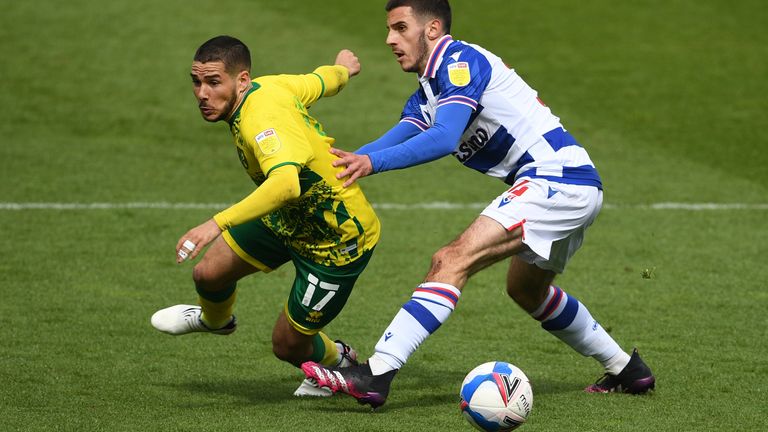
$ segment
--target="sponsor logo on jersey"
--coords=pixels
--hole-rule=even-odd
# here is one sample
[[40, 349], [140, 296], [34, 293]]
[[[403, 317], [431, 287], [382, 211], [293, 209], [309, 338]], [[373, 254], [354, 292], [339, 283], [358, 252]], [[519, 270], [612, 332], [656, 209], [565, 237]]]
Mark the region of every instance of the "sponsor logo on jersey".
[[339, 250], [342, 254], [351, 254], [355, 251], [357, 250], [358, 246], [356, 242], [355, 243], [348, 245], [344, 247]]
[[273, 154], [278, 151], [281, 147], [281, 143], [279, 137], [274, 129], [270, 128], [258, 134], [255, 138], [257, 145], [264, 155], [268, 155]]
[[452, 84], [456, 86], [461, 87], [468, 85], [471, 81], [471, 77], [469, 65], [467, 62], [457, 62], [451, 64], [447, 66], [449, 80]]
[[469, 159], [486, 145], [490, 137], [488, 132], [483, 128], [477, 128], [472, 136], [467, 140], [462, 142], [453, 153], [453, 154], [459, 161], [463, 163]]

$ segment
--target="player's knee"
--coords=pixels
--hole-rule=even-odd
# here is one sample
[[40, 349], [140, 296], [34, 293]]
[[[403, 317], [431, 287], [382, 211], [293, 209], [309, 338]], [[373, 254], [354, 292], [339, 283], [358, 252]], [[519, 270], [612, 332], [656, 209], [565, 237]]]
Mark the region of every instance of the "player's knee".
[[466, 271], [465, 264], [466, 259], [463, 255], [460, 249], [452, 245], [448, 245], [440, 249], [433, 254], [430, 269], [430, 274], [447, 274], [454, 275], [461, 274]]
[[203, 262], [197, 263], [193, 269], [192, 275], [194, 283], [196, 287], [201, 288], [205, 290], [214, 290], [217, 280], [215, 273], [212, 269]]

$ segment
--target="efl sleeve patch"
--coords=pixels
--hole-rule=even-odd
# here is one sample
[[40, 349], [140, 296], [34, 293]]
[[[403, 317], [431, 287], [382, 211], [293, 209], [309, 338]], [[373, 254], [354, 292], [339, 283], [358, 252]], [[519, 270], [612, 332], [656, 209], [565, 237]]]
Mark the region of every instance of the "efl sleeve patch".
[[469, 84], [471, 80], [471, 76], [469, 64], [466, 62], [458, 62], [450, 64], [447, 68], [448, 70], [448, 75], [450, 83], [458, 87], [463, 87]]
[[255, 140], [259, 148], [264, 155], [269, 155], [273, 154], [278, 151], [281, 147], [281, 142], [276, 132], [272, 127], [258, 134], [255, 138]]

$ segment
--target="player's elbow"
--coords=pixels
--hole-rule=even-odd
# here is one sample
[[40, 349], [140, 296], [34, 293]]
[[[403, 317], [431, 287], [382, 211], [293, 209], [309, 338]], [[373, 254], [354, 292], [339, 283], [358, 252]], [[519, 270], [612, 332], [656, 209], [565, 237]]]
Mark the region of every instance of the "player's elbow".
[[275, 196], [277, 202], [283, 204], [298, 199], [301, 193], [298, 175], [281, 175], [278, 179], [278, 185]]
[[282, 195], [283, 201], [292, 201], [298, 198], [301, 194], [299, 181], [297, 176], [295, 179], [291, 179], [284, 184], [282, 190]]
[[298, 173], [294, 166], [285, 166], [276, 170], [267, 180], [270, 184], [270, 188], [274, 200], [279, 205], [295, 200], [301, 195], [301, 191]]

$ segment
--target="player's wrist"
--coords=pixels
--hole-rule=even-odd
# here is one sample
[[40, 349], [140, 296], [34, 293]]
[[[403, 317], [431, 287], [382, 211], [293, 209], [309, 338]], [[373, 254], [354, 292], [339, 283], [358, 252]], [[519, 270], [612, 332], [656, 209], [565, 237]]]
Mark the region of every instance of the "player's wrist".
[[377, 158], [376, 156], [376, 152], [375, 152], [368, 154], [363, 155], [368, 158], [370, 169], [370, 174], [374, 174], [380, 172], [381, 166], [381, 158]]
[[220, 212], [213, 216], [210, 221], [217, 226], [220, 231], [222, 232], [228, 229], [228, 219], [225, 215], [224, 212]]

